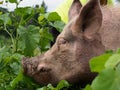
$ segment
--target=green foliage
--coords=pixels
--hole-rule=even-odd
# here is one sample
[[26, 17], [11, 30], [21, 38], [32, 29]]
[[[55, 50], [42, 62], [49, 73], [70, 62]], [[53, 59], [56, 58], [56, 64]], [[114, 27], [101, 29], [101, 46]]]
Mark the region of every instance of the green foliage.
[[41, 14], [38, 19], [39, 24], [43, 25], [41, 26], [46, 26], [47, 23], [53, 27], [55, 27], [60, 33], [63, 28], [65, 24], [62, 22], [61, 21], [61, 17], [55, 12], [50, 12], [52, 13]]
[[3, 23], [4, 25], [11, 24], [11, 20], [9, 16], [9, 13], [4, 14], [0, 15], [0, 19]]
[[120, 64], [118, 68], [117, 66], [115, 70], [111, 68], [107, 68], [100, 73], [93, 82], [91, 87], [92, 87], [93, 90], [119, 90], [120, 88]]
[[40, 38], [39, 45], [41, 52], [40, 50], [41, 53], [49, 49], [49, 48], [50, 43], [48, 42], [53, 40], [53, 39], [52, 35], [49, 33], [49, 29], [47, 28], [41, 28], [39, 32], [40, 34]]
[[108, 59], [112, 54], [111, 53], [108, 53], [104, 54], [100, 56], [92, 58], [90, 62], [91, 71], [94, 72], [98, 72], [102, 71], [105, 67], [105, 64]]
[[[21, 64], [21, 60], [23, 56], [31, 57], [39, 54], [49, 49], [50, 47], [50, 41], [54, 40], [53, 39], [52, 35], [49, 32], [50, 29], [54, 27], [56, 27], [56, 29], [61, 28], [62, 30], [62, 27], [58, 25], [54, 26], [54, 23], [57, 22], [62, 23], [64, 27], [64, 23], [62, 22], [60, 17], [56, 12], [46, 13], [45, 12], [43, 7], [28, 7], [20, 8], [22, 7], [17, 7], [19, 3], [17, 0], [7, 0], [11, 3], [16, 3], [16, 9], [12, 12], [9, 11], [5, 13], [5, 12], [0, 14], [0, 57], [0, 90], [36, 90], [37, 88], [41, 88], [40, 85], [36, 84], [32, 79], [24, 75], [23, 72]], [[67, 87], [67, 82], [63, 81], [59, 84], [58, 88]], [[43, 19], [39, 19], [42, 17], [43, 17]]]
[[10, 3], [18, 3], [18, 1], [16, 0], [9, 0]]
[[22, 53], [26, 56], [33, 56], [34, 54], [33, 53], [35, 49], [38, 45], [40, 36], [39, 31], [40, 30], [39, 27], [36, 27], [32, 25], [30, 25], [26, 28], [22, 26], [19, 26], [17, 30], [20, 40], [20, 41], [19, 45], [21, 45], [21, 49], [23, 50], [20, 50], [24, 52]]
[[40, 88], [36, 89], [39, 90], [60, 90], [64, 88], [64, 90], [68, 88], [70, 86], [68, 82], [64, 80], [61, 80], [56, 87], [54, 87], [50, 84], [47, 85], [47, 86]]
[[90, 85], [86, 86], [85, 90], [120, 90], [120, 52], [118, 51], [119, 52], [111, 53], [107, 53], [100, 56], [96, 57], [92, 59], [91, 59], [90, 63], [91, 69], [92, 71], [100, 73], [98, 75], [93, 81], [91, 85], [90, 87]]

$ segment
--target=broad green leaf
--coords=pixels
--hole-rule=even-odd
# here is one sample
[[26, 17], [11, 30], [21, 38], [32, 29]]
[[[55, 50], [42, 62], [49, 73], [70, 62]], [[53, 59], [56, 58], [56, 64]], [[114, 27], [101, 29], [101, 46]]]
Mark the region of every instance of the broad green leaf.
[[61, 80], [56, 87], [54, 87], [50, 84], [47, 85], [47, 86], [40, 88], [36, 89], [39, 90], [63, 90], [63, 88], [68, 88], [70, 86], [68, 82], [64, 80]]
[[36, 89], [38, 90], [60, 90], [55, 88], [50, 84], [48, 84], [48, 85], [41, 88]]
[[88, 85], [83, 89], [86, 90], [92, 90], [92, 89], [90, 85]]
[[[36, 90], [35, 87], [37, 88], [41, 86], [36, 83], [34, 83], [32, 78], [27, 76], [23, 74], [23, 76], [21, 77], [23, 77], [22, 81], [23, 81], [25, 85], [24, 86], [28, 88], [26, 89], [32, 90]], [[22, 70], [22, 72], [23, 72], [23, 71]]]
[[44, 15], [40, 15], [38, 18], [39, 23], [40, 22], [45, 18]]
[[40, 40], [39, 44], [40, 46], [41, 52], [45, 51], [49, 49], [50, 41], [53, 41], [53, 37], [52, 36], [49, 32], [49, 29], [47, 28], [41, 28], [39, 32], [40, 32]]
[[105, 70], [105, 64], [106, 62], [112, 54], [108, 53], [104, 54], [93, 58], [90, 60], [90, 65], [91, 71], [95, 72], [99, 72], [103, 70], [104, 68]]
[[44, 7], [40, 7], [40, 13], [45, 13], [45, 11]]
[[46, 13], [45, 16], [45, 18], [49, 20], [50, 21], [62, 20], [61, 19], [61, 17], [55, 12], [49, 12], [51, 13]]
[[15, 53], [11, 55], [11, 61], [13, 62], [17, 62], [21, 60], [22, 55], [18, 54], [19, 53]]
[[100, 73], [95, 79], [92, 84], [92, 86], [91, 84], [92, 90], [120, 90], [120, 68], [115, 70], [111, 68], [108, 68], [106, 69], [101, 72]]
[[53, 39], [52, 35], [49, 33], [49, 29], [47, 28], [43, 28], [45, 29], [40, 29], [40, 37], [43, 38], [43, 37], [47, 39], [52, 41]]
[[5, 26], [7, 24], [11, 25], [11, 20], [9, 16], [9, 13], [4, 14], [0, 15], [0, 20], [2, 20]]
[[53, 84], [48, 84], [47, 86], [47, 90], [60, 90], [55, 88], [51, 85]]
[[116, 53], [117, 54], [113, 54], [108, 60], [105, 64], [105, 67], [108, 68], [115, 68], [115, 67], [120, 61], [120, 54]]
[[61, 21], [56, 21], [53, 23], [51, 23], [51, 26], [55, 27], [60, 33], [63, 29], [65, 25], [66, 24]]
[[48, 90], [47, 87], [44, 87], [36, 89], [37, 90]]
[[70, 86], [68, 82], [64, 80], [61, 80], [58, 84], [56, 88], [59, 90], [63, 89], [61, 88], [69, 87]]
[[21, 15], [19, 16], [25, 17], [25, 15], [33, 15], [34, 13], [34, 8], [28, 7], [19, 7], [21, 8], [16, 8], [14, 12], [15, 12], [16, 15]]
[[[4, 61], [2, 59], [0, 59], [0, 73], [4, 70], [5, 65], [4, 65]], [[1, 57], [0, 57], [1, 58]]]
[[114, 3], [114, 1], [112, 0], [108, 0], [108, 5], [113, 5]]
[[14, 62], [10, 64], [10, 68], [11, 67], [14, 74], [17, 75], [19, 71], [18, 71], [20, 67], [18, 66], [20, 66], [19, 63], [15, 62]]
[[118, 54], [120, 54], [120, 47], [117, 51]]
[[11, 87], [14, 88], [15, 88], [16, 84], [18, 84], [21, 80], [22, 82], [23, 76], [22, 70], [21, 72], [20, 70], [19, 73], [15, 79], [14, 77], [14, 80], [10, 82]]
[[0, 15], [4, 13], [2, 12], [0, 12]]
[[3, 1], [0, 1], [0, 4], [3, 4]]
[[34, 50], [37, 46], [39, 42], [40, 36], [39, 32], [39, 28], [32, 25], [31, 25], [29, 26], [27, 27], [29, 28], [22, 27], [24, 26], [19, 26], [18, 30], [17, 30], [21, 40], [21, 44], [20, 42], [22, 49], [24, 49], [24, 55], [27, 56], [33, 56], [33, 52]]
[[120, 75], [120, 63], [116, 66], [115, 70], [117, 71], [118, 75]]
[[17, 17], [19, 18], [15, 20], [21, 20], [19, 21], [21, 25], [25, 25], [30, 22], [32, 22], [30, 20], [34, 21], [31, 19], [35, 19], [35, 17], [33, 17], [35, 13], [34, 10], [35, 12], [34, 8], [28, 7], [19, 7], [21, 8], [16, 8], [14, 12], [16, 16]]
[[9, 0], [10, 3], [16, 3], [17, 4], [18, 3], [17, 0]]

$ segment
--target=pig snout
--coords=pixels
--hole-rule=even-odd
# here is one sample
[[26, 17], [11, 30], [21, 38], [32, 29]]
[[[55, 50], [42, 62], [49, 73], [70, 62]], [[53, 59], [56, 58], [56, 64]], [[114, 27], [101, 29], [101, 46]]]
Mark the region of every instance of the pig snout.
[[39, 66], [38, 64], [37, 71], [39, 71], [39, 73], [46, 73], [51, 71], [51, 68], [48, 67], [44, 64], [40, 64]]
[[24, 57], [22, 60], [23, 72], [24, 73], [30, 76], [33, 76], [36, 72], [37, 74], [38, 61], [37, 59], [33, 59]]

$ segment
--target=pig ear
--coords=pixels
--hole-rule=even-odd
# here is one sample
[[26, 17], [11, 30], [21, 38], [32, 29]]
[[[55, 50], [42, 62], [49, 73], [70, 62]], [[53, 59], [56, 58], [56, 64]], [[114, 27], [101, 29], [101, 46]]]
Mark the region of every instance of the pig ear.
[[79, 14], [80, 10], [82, 6], [81, 2], [78, 0], [73, 0], [73, 2], [70, 8], [68, 13], [69, 21], [74, 17]]
[[96, 34], [99, 30], [101, 26], [102, 22], [102, 12], [100, 6], [100, 4], [98, 0], [91, 0], [81, 9], [81, 13], [80, 11], [77, 21], [76, 19], [77, 26], [79, 22], [80, 28], [81, 28], [83, 33], [82, 32], [83, 36], [84, 36], [89, 39], [94, 39], [94, 36], [96, 36]]

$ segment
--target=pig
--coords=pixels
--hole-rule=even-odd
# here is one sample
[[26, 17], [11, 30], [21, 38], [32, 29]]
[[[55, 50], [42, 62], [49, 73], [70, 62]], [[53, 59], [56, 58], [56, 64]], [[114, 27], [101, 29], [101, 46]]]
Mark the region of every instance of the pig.
[[102, 54], [107, 50], [115, 50], [120, 47], [120, 8], [118, 7], [114, 7], [100, 6], [100, 1], [98, 0], [89, 0], [83, 7], [81, 4], [79, 0], [73, 0], [73, 2], [69, 11], [69, 21], [67, 25], [65, 26], [63, 30], [58, 36], [55, 43], [50, 50], [40, 55], [34, 57], [28, 58], [24, 58], [22, 59], [22, 63], [24, 74], [25, 74], [31, 77], [37, 82], [41, 85], [46, 85], [50, 83], [54, 85], [55, 85], [61, 80], [67, 80], [69, 83], [74, 84], [80, 84], [81, 86], [85, 85], [89, 83], [96, 77], [97, 73], [95, 72], [91, 72], [90, 69], [89, 64], [89, 60], [93, 57], [98, 56]]

